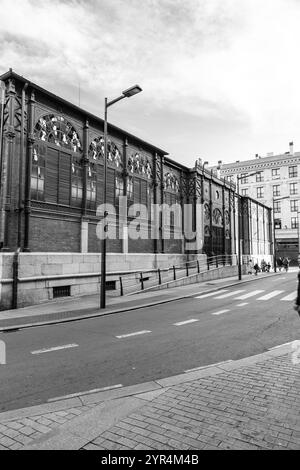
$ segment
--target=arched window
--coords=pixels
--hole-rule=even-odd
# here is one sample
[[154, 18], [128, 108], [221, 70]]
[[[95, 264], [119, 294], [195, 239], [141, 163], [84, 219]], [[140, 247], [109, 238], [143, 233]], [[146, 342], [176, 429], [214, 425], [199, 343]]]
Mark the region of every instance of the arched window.
[[52, 114], [40, 117], [35, 127], [34, 135], [38, 139], [45, 142], [54, 144], [58, 147], [71, 150], [73, 152], [82, 152], [82, 146], [78, 135], [74, 127], [63, 117]]

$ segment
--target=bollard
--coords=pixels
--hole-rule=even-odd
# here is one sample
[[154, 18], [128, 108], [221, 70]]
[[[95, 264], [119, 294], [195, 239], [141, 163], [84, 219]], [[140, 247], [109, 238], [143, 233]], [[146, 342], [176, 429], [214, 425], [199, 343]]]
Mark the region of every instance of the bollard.
[[122, 281], [122, 277], [119, 277], [120, 287], [120, 296], [124, 296], [123, 285]]
[[176, 268], [174, 265], [173, 267], [174, 281], [176, 281]]
[[141, 286], [141, 290], [144, 290], [144, 282], [143, 275], [144, 274], [140, 273], [140, 278]]
[[197, 269], [199, 275], [200, 273], [200, 267], [199, 260], [197, 260]]
[[161, 271], [159, 268], [158, 271], [159, 285], [161, 285], [162, 284]]
[[186, 263], [186, 276], [188, 277], [189, 276], [189, 272], [188, 263]]

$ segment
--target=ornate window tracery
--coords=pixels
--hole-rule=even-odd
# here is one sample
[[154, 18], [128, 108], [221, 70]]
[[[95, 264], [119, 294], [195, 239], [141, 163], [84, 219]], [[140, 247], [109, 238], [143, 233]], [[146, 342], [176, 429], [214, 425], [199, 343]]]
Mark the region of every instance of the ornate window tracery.
[[211, 235], [210, 228], [207, 226], [205, 226], [204, 231], [204, 236], [206, 237], [210, 237]]
[[[107, 142], [107, 161], [113, 165], [117, 168], [123, 168], [122, 155], [121, 151], [113, 141], [109, 140]], [[89, 159], [97, 161], [104, 159], [104, 152], [105, 148], [104, 143], [104, 137], [100, 136], [92, 140], [89, 147]]]
[[213, 214], [213, 222], [217, 225], [222, 225], [223, 221], [223, 218], [220, 210], [218, 209], [214, 209]]
[[68, 149], [74, 152], [82, 152], [82, 146], [78, 135], [74, 127], [64, 117], [52, 114], [50, 114], [40, 118], [36, 124], [34, 134], [36, 138], [42, 141], [54, 144], [58, 147], [61, 147], [65, 149]]
[[167, 172], [164, 176], [164, 179], [165, 189], [174, 191], [179, 192], [180, 186], [179, 180], [173, 171], [169, 171], [171, 172]]
[[153, 171], [152, 166], [148, 158], [140, 153], [131, 154], [131, 155], [128, 159], [128, 169], [129, 173], [141, 175], [146, 177], [149, 179], [151, 179], [153, 175]]
[[204, 213], [206, 218], [209, 219], [210, 217], [210, 208], [208, 203], [205, 203], [204, 206]]

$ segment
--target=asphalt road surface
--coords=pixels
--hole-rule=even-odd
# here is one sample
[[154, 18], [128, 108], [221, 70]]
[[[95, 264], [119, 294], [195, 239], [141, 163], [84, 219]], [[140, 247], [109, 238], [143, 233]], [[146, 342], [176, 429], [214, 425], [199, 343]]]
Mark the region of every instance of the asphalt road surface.
[[300, 323], [298, 315], [292, 308], [296, 296], [297, 276], [294, 271], [267, 278], [259, 278], [254, 282], [237, 285], [215, 293], [128, 312], [52, 326], [34, 328], [6, 334], [0, 334], [0, 339], [6, 342], [7, 365], [0, 365], [0, 411], [4, 411], [44, 403], [50, 399], [76, 393], [109, 387], [126, 386], [175, 375], [199, 367], [228, 360], [235, 360], [261, 353], [272, 347], [295, 340], [300, 338]]

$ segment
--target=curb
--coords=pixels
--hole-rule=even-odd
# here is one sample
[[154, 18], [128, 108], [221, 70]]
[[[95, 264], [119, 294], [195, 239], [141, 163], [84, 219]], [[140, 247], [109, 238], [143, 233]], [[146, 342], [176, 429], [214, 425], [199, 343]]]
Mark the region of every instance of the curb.
[[69, 422], [64, 424], [56, 431], [42, 437], [25, 447], [25, 449], [40, 450], [46, 449], [55, 450], [71, 449], [76, 450], [82, 448], [112, 426], [129, 414], [142, 407], [147, 403], [151, 401], [174, 385], [185, 383], [206, 377], [213, 376], [265, 361], [270, 359], [288, 354], [291, 348], [289, 343], [271, 349], [264, 353], [235, 361], [227, 361], [217, 364], [204, 367], [196, 371], [178, 375], [171, 377], [131, 387], [124, 388], [122, 396], [116, 396], [114, 392], [108, 397], [96, 395], [93, 400], [88, 402], [96, 404], [94, 408]]
[[280, 356], [285, 355], [291, 352], [291, 342], [271, 348], [265, 352], [256, 355], [241, 359], [224, 361], [219, 363], [200, 367], [191, 371], [161, 379], [125, 387], [92, 393], [87, 392], [75, 394], [70, 398], [61, 397], [50, 399], [47, 403], [15, 410], [7, 411], [0, 413], [0, 423], [6, 422], [53, 412], [86, 405], [103, 403], [135, 396], [149, 400], [148, 396], [155, 396], [162, 393], [172, 386], [196, 380], [205, 377], [212, 376], [227, 372], [268, 360]]
[[[157, 301], [153, 301], [149, 303], [145, 304], [140, 304], [133, 306], [129, 307], [125, 307], [104, 312], [100, 312], [79, 316], [62, 319], [53, 320], [42, 322], [36, 322], [25, 324], [16, 325], [4, 327], [0, 327], [0, 332], [8, 332], [18, 330], [45, 326], [50, 325], [54, 325], [62, 323], [67, 323], [76, 321], [80, 321], [99, 317], [109, 315], [146, 308], [171, 302], [193, 297], [198, 294], [196, 293], [185, 295]], [[234, 286], [238, 284], [242, 284], [259, 280], [255, 277], [254, 279], [250, 279], [238, 281], [233, 282], [233, 283], [209, 289], [197, 295], [207, 294], [206, 293], [216, 292], [221, 289]], [[271, 273], [264, 276], [265, 277], [270, 277], [279, 275], [279, 273]]]

